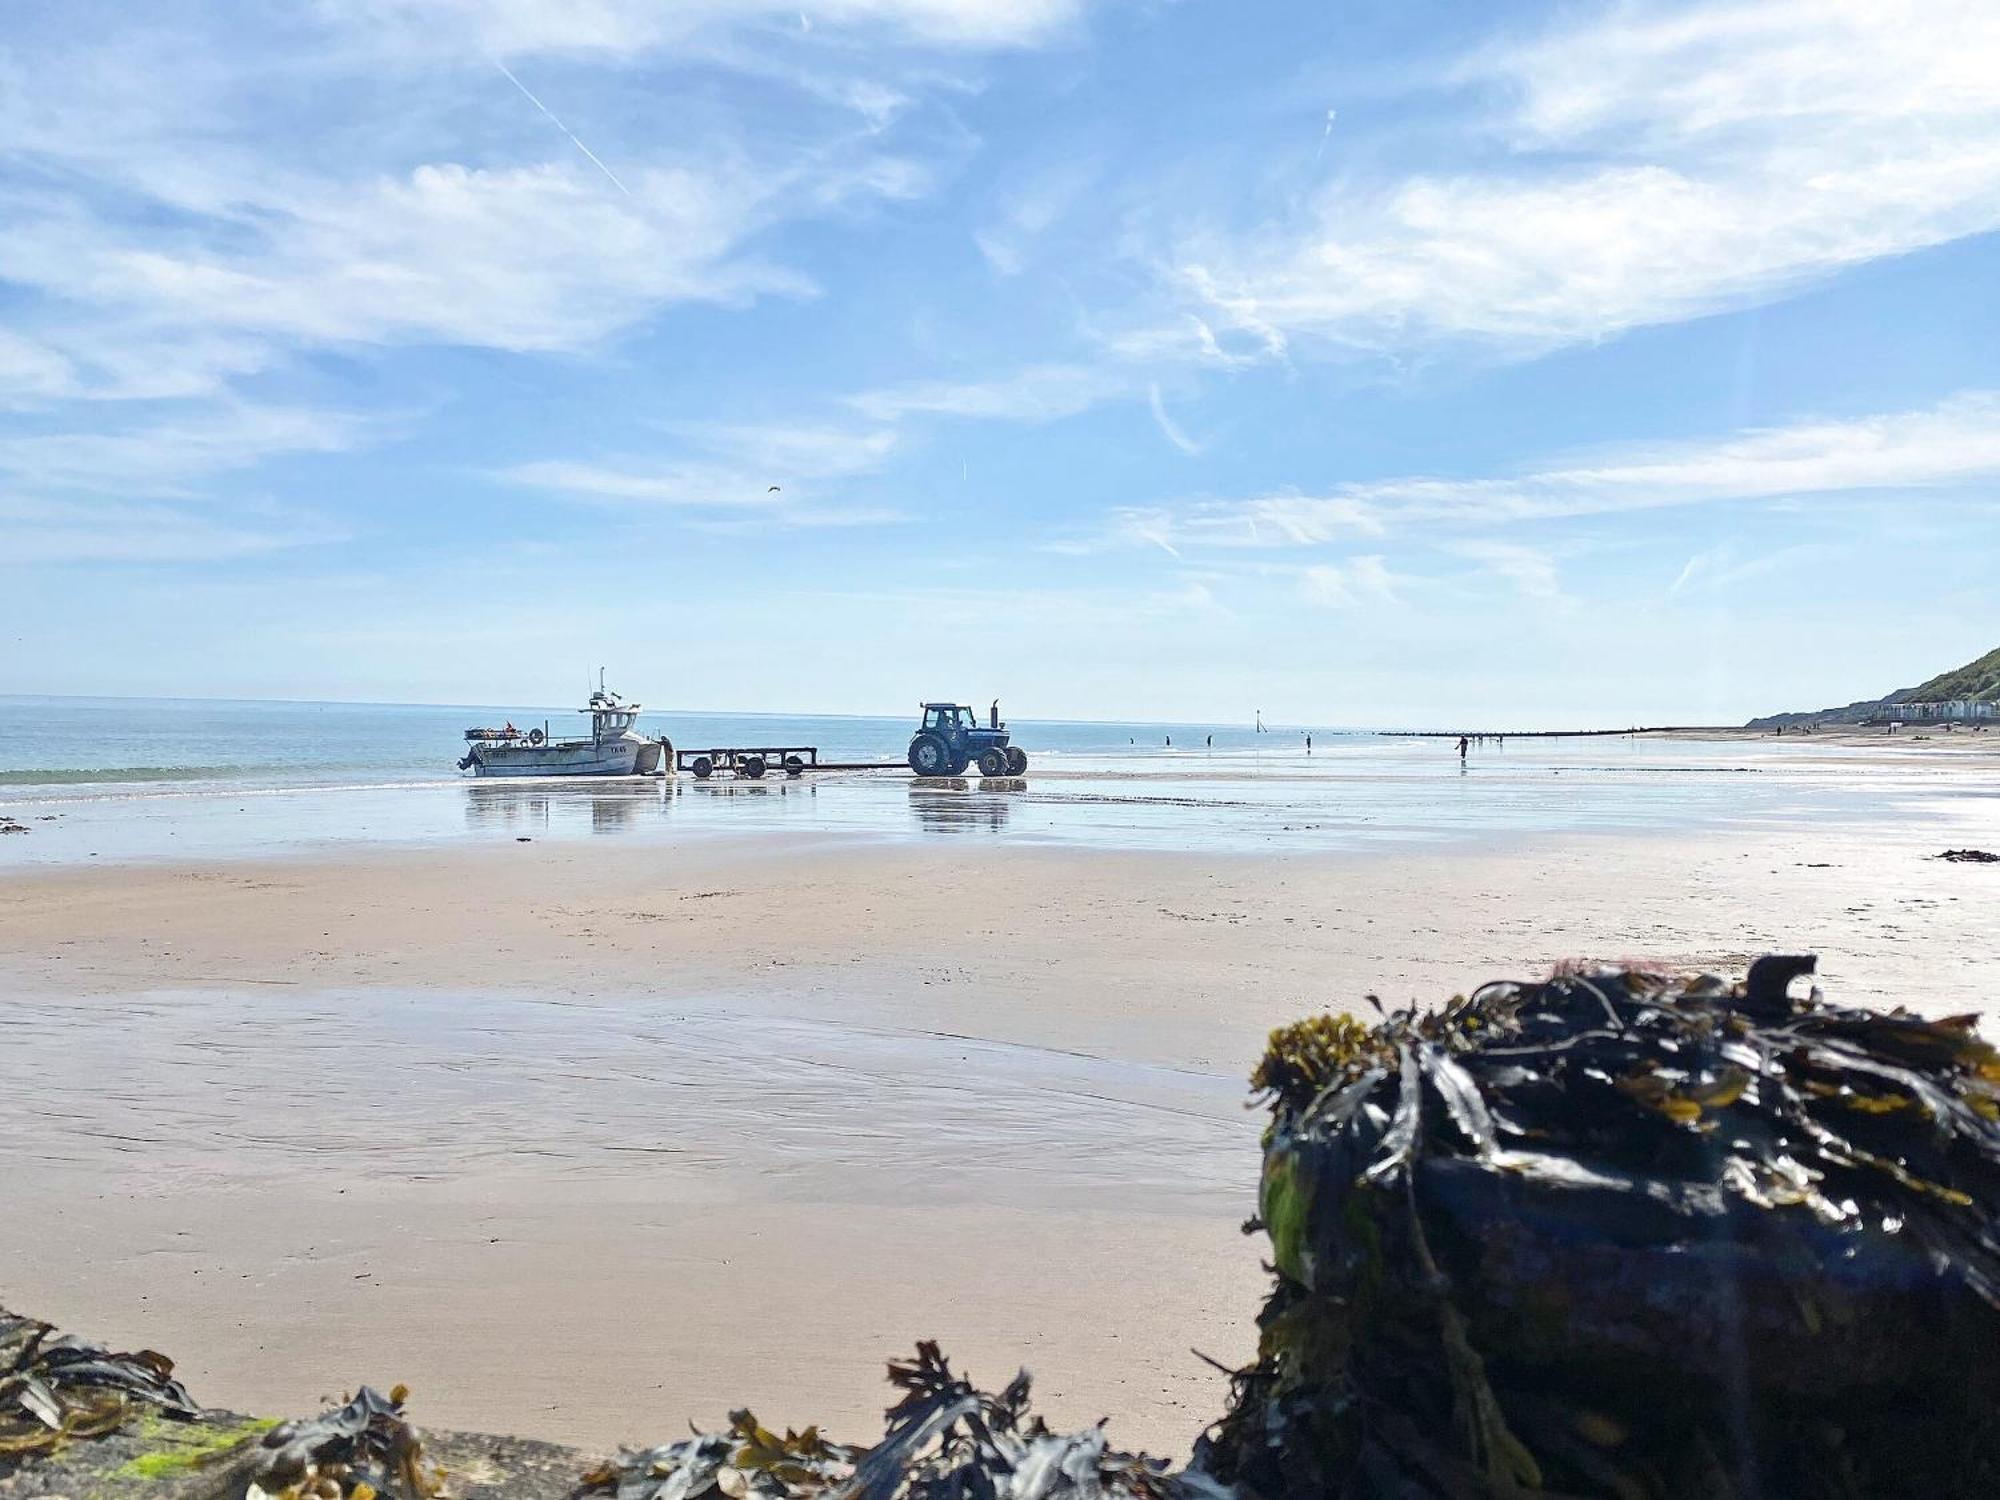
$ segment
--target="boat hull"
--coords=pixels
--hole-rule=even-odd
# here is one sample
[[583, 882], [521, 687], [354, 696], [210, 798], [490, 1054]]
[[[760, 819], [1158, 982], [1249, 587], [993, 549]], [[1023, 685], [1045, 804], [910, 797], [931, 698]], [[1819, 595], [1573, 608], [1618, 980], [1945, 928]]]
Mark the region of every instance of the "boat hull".
[[472, 773], [484, 777], [626, 776], [648, 774], [657, 769], [661, 758], [659, 743], [635, 737], [596, 742], [540, 745], [483, 745], [471, 751]]

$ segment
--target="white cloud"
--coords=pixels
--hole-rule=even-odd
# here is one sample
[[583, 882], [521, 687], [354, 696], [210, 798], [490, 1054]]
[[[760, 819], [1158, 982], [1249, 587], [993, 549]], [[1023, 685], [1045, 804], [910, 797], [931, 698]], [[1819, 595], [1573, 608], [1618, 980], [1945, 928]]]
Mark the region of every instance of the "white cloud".
[[343, 539], [344, 533], [313, 517], [267, 508], [232, 507], [220, 510], [183, 505], [139, 504], [89, 499], [34, 500], [0, 494], [0, 523], [4, 523], [6, 541], [0, 549], [0, 568], [77, 563], [160, 563], [223, 562]]
[[914, 519], [909, 513], [891, 507], [877, 506], [784, 506], [771, 510], [725, 516], [705, 516], [687, 522], [690, 529], [720, 535], [752, 535], [775, 528], [790, 530], [845, 530], [906, 524]]
[[203, 494], [203, 482], [280, 455], [342, 453], [383, 428], [345, 413], [225, 402], [104, 430], [55, 430], [0, 436], [0, 565], [85, 562], [215, 562], [340, 540], [346, 533], [295, 506]]
[[1024, 269], [1035, 246], [1094, 184], [1103, 167], [1094, 158], [1079, 158], [1058, 163], [1035, 174], [1025, 182], [1001, 195], [991, 220], [974, 234], [975, 242], [994, 269], [1004, 275], [1015, 275]]
[[[510, 0], [329, 0], [307, 10], [236, 12], [167, 3], [99, 27], [55, 24], [17, 29], [0, 55], [0, 274], [33, 299], [36, 348], [0, 344], [0, 401], [211, 394], [308, 348], [435, 342], [520, 351], [585, 351], [677, 304], [812, 294], [810, 278], [758, 252], [758, 238], [783, 224], [912, 197], [929, 189], [930, 170], [878, 138], [905, 96], [883, 79], [922, 54], [882, 47], [859, 64], [841, 29], [859, 27], [905, 47], [1011, 45], [1044, 38], [1076, 16], [1068, 0], [990, 6], [951, 0], [806, 0], [832, 33], [810, 53], [841, 76], [737, 43], [798, 14], [798, 6], [587, 0], [561, 6]], [[657, 68], [710, 67], [713, 76], [754, 78], [726, 103], [699, 110], [640, 109], [647, 82], [631, 71], [650, 50]], [[549, 84], [517, 74], [574, 134], [561, 135], [493, 64], [544, 50], [571, 54]], [[578, 90], [573, 70], [593, 63], [599, 72]], [[782, 128], [771, 94], [786, 91]]]
[[1303, 216], [1243, 233], [1208, 233], [1183, 245], [1176, 278], [1211, 318], [1276, 350], [1298, 339], [1377, 348], [1466, 338], [1516, 353], [1605, 337], [1640, 325], [1676, 321], [1779, 296], [1847, 267], [2000, 227], [2000, 8], [1974, 0], [1760, 0], [1659, 11], [1619, 7], [1520, 47], [1492, 49], [1465, 63], [1459, 79], [1511, 101], [1485, 128], [1513, 149], [1489, 171], [1420, 172], [1386, 183], [1344, 179], [1322, 192]]
[[1725, 542], [1690, 556], [1667, 591], [1669, 598], [1732, 590], [1757, 578], [1777, 572], [1825, 550], [1812, 544], [1786, 546], [1760, 555], [1746, 556], [1733, 544]]
[[1547, 550], [1510, 542], [1490, 540], [1468, 540], [1448, 544], [1448, 551], [1478, 564], [1482, 570], [1506, 582], [1524, 597], [1554, 600], [1562, 596], [1555, 558]]
[[[29, 498], [59, 493], [74, 515], [35, 510], [41, 556], [103, 555], [115, 509], [87, 510], [82, 497], [181, 496], [190, 507], [130, 513], [155, 557], [217, 557], [316, 538], [317, 530], [219, 522], [200, 482], [276, 456], [350, 448], [381, 424], [243, 397], [250, 376], [293, 377], [302, 352], [430, 343], [537, 353], [584, 353], [680, 304], [813, 294], [811, 281], [759, 252], [760, 237], [800, 218], [834, 216], [925, 191], [929, 171], [876, 138], [903, 96], [873, 75], [910, 63], [886, 45], [857, 68], [849, 40], [831, 34], [814, 56], [839, 60], [841, 78], [821, 89], [825, 67], [729, 61], [730, 39], [797, 10], [736, 5], [392, 3], [232, 9], [166, 1], [154, 8], [30, 17], [0, 47], [0, 276], [12, 315], [0, 338], [0, 411], [25, 414], [0, 440], [0, 493], [25, 527]], [[1015, 45], [1051, 35], [1076, 14], [1066, 0], [993, 8], [931, 0], [806, 4], [825, 23], [914, 47]], [[575, 492], [641, 497], [693, 493], [716, 505], [753, 468], [790, 489], [876, 460], [779, 448], [769, 456], [713, 450], [664, 473], [552, 464], [540, 477]], [[753, 76], [754, 112], [629, 109], [659, 77], [625, 70], [654, 27], [661, 69], [709, 66], [714, 77]], [[544, 107], [580, 101], [591, 123], [566, 140], [492, 64], [541, 50], [599, 54], [588, 91], [558, 71]], [[883, 508], [852, 505], [839, 515], [855, 525]], [[139, 416], [81, 402], [148, 403]], [[773, 94], [799, 89], [776, 124]], [[837, 524], [833, 508], [819, 506], [810, 523]]]
[[840, 481], [878, 469], [896, 445], [896, 435], [889, 429], [854, 430], [770, 425], [722, 425], [678, 428], [683, 449], [663, 458], [622, 458], [606, 461], [537, 461], [502, 470], [497, 477], [519, 485], [554, 492], [574, 500], [638, 504], [684, 509], [756, 512], [760, 517], [816, 526], [880, 524], [903, 517], [886, 507], [827, 506], [816, 503], [839, 489]]
[[[325, 345], [426, 341], [522, 350], [581, 350], [676, 300], [739, 301], [760, 293], [810, 291], [802, 278], [736, 254], [793, 185], [747, 163], [629, 169], [630, 197], [620, 196], [587, 165], [564, 163], [491, 170], [444, 163], [363, 181], [271, 182], [244, 204], [254, 224], [216, 219], [201, 233], [164, 239], [90, 218], [55, 213], [17, 226], [0, 244], [0, 277], [138, 321]], [[869, 182], [871, 190], [907, 191], [909, 183]]]
[[1196, 546], [1270, 548], [1303, 547], [1415, 528], [1454, 529], [1626, 513], [1663, 508], [1956, 487], [2000, 479], [2000, 392], [1962, 393], [1931, 408], [1839, 421], [1819, 421], [1748, 431], [1720, 441], [1629, 448], [1502, 478], [1410, 477], [1350, 484], [1322, 496], [1282, 495], [1172, 507], [1132, 507], [1112, 514], [1113, 535], [1177, 549]]
[[1349, 608], [1362, 604], [1379, 605], [1397, 602], [1397, 581], [1391, 573], [1384, 557], [1378, 554], [1352, 556], [1339, 564], [1315, 564], [1304, 567], [1299, 572], [1301, 593], [1308, 602], [1328, 608]]
[[71, 394], [76, 388], [75, 372], [69, 359], [45, 345], [0, 328], [0, 406], [26, 399], [30, 401]]
[[470, 45], [498, 57], [538, 53], [643, 53], [721, 31], [787, 29], [803, 35], [823, 28], [882, 32], [911, 41], [963, 48], [1013, 47], [1044, 41], [1081, 17], [1083, 0], [673, 0], [440, 0], [318, 0], [320, 13], [342, 21], [371, 23], [390, 31], [405, 47], [442, 50]]
[[1059, 364], [1036, 366], [988, 381], [911, 383], [852, 395], [847, 401], [854, 409], [879, 422], [896, 422], [910, 416], [930, 415], [992, 420], [1051, 421], [1076, 414], [1103, 401], [1129, 392], [1129, 380], [1111, 371], [1084, 366]]
[[174, 492], [189, 482], [218, 473], [247, 468], [273, 455], [342, 452], [354, 446], [380, 426], [347, 414], [303, 408], [225, 403], [185, 412], [170, 418], [107, 430], [39, 432], [0, 437], [0, 472], [18, 491], [60, 489], [103, 490], [154, 495]]
[[1019, 629], [1058, 628], [1070, 637], [1084, 630], [1124, 631], [1136, 620], [1160, 625], [1192, 619], [1227, 617], [1232, 613], [1218, 601], [1207, 584], [1199, 580], [1181, 580], [1175, 587], [1156, 589], [1089, 588], [924, 588], [839, 591], [829, 590], [800, 597], [863, 605], [873, 614], [891, 611], [922, 619], [932, 630], [987, 629], [1000, 619]]
[[1203, 450], [1203, 445], [1186, 434], [1166, 411], [1159, 384], [1155, 382], [1149, 386], [1148, 397], [1150, 410], [1157, 427], [1170, 444], [1189, 456], [1198, 456]]

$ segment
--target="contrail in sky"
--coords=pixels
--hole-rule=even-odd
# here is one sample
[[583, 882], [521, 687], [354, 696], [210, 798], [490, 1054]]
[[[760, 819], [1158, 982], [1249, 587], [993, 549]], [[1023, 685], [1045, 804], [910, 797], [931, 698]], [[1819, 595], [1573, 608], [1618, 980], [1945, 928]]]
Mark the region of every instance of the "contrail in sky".
[[493, 65], [547, 118], [627, 197], [632, 196], [629, 190], [603, 161], [524, 85], [497, 57]]

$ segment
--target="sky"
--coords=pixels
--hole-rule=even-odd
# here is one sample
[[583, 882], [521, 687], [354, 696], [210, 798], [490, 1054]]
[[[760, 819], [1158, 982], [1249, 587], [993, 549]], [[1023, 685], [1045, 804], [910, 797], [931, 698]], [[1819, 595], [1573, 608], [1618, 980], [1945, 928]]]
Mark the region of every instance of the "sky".
[[2000, 9], [1986, 0], [1737, 0], [1721, 4], [1249, 0], [0, 0], [0, 691], [544, 704], [578, 694], [594, 668], [651, 706], [900, 714], [924, 698], [1001, 699], [1018, 717], [1515, 727], [1718, 722], [1884, 694], [2000, 646]]

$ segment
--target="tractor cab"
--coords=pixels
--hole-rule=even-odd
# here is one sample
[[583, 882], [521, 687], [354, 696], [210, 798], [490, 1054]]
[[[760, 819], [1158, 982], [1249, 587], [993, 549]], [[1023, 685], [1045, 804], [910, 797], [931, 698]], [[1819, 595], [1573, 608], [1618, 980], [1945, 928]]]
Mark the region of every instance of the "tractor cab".
[[976, 727], [976, 720], [971, 709], [967, 706], [944, 703], [924, 705], [922, 731], [951, 734]]
[[990, 778], [1025, 774], [1027, 757], [1023, 751], [1010, 745], [1008, 732], [998, 719], [996, 702], [992, 725], [981, 725], [972, 707], [948, 702], [934, 702], [921, 705], [922, 719], [909, 747], [908, 763], [919, 776], [958, 776], [976, 761], [981, 775]]

